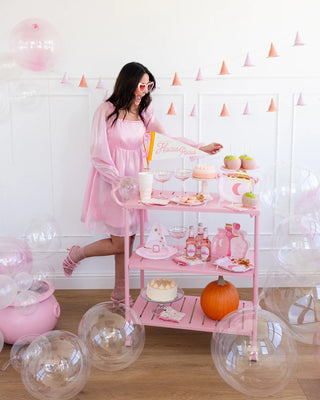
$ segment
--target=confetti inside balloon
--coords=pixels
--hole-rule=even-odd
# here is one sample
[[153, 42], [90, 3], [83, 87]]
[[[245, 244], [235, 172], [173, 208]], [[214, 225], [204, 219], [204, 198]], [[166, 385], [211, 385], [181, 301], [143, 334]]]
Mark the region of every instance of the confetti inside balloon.
[[11, 33], [10, 40], [10, 45], [12, 54], [16, 62], [23, 68], [34, 71], [43, 71], [52, 68], [56, 63], [61, 51], [61, 41], [54, 27], [47, 21], [37, 18], [31, 18], [22, 21], [14, 27]]

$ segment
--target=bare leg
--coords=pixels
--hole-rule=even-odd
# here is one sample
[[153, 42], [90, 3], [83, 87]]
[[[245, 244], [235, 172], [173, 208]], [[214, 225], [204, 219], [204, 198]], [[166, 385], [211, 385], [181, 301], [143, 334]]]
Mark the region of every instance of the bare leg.
[[[91, 243], [83, 247], [73, 246], [67, 258], [64, 263], [64, 270], [69, 274], [66, 276], [71, 276], [74, 269], [82, 259], [90, 257], [114, 255], [115, 259], [115, 277], [114, 288], [111, 296], [116, 300], [123, 300], [125, 295], [125, 277], [124, 254], [124, 237], [120, 237], [111, 235], [111, 237]], [[131, 257], [135, 236], [135, 234], [129, 238], [129, 254]], [[68, 257], [69, 259], [66, 265]], [[71, 261], [71, 267], [70, 265], [70, 259]]]

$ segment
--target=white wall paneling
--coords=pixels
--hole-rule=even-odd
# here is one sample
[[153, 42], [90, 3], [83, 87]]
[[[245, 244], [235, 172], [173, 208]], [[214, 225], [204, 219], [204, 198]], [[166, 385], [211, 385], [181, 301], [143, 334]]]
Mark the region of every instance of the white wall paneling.
[[[30, 219], [41, 213], [53, 215], [61, 230], [61, 247], [45, 255], [46, 262], [55, 267], [57, 287], [113, 287], [113, 257], [86, 260], [82, 262], [75, 279], [67, 280], [62, 275], [61, 263], [66, 254], [66, 248], [75, 243], [84, 244], [102, 237], [86, 230], [80, 220], [82, 202], [90, 165], [89, 147], [90, 139], [90, 126], [93, 112], [104, 96], [105, 90], [66, 87], [60, 83], [58, 78], [32, 78], [21, 81], [30, 88], [35, 87], [35, 94], [23, 101], [17, 98], [20, 89], [10, 82], [7, 89], [10, 112], [1, 117], [1, 203], [0, 216], [2, 237], [22, 237]], [[289, 172], [297, 165], [302, 165], [306, 168], [318, 169], [317, 146], [312, 145], [319, 142], [317, 130], [319, 110], [319, 92], [305, 91], [306, 106], [296, 106], [298, 91], [292, 91], [294, 80], [260, 78], [255, 80], [229, 77], [227, 85], [218, 78], [208, 79], [204, 82], [195, 82], [194, 79], [181, 77], [184, 83], [182, 87], [173, 87], [169, 79], [159, 77], [160, 87], [153, 95], [153, 104], [158, 117], [171, 135], [179, 137], [187, 137], [196, 141], [206, 143], [213, 141], [221, 142], [225, 147], [220, 155], [204, 158], [201, 162], [213, 162], [217, 168], [222, 165], [225, 154], [251, 154], [258, 160], [260, 177], [267, 172], [274, 176], [274, 186], [279, 181], [282, 171], [274, 167], [285, 161], [289, 166]], [[167, 227], [175, 224], [196, 225], [201, 220], [208, 226], [211, 236], [227, 222], [239, 222], [253, 243], [252, 221], [244, 216], [208, 215], [202, 214], [154, 212], [150, 214], [150, 224], [160, 219]], [[261, 218], [261, 280], [269, 267], [276, 263], [271, 250], [273, 232], [281, 219], [274, 214], [274, 210], [263, 208]], [[192, 167], [197, 161], [185, 160], [167, 160], [166, 168], [174, 169], [181, 165]], [[202, 278], [186, 276], [181, 277], [185, 286], [202, 285]], [[170, 190], [176, 190], [182, 184], [173, 177], [164, 186]], [[186, 190], [198, 190], [198, 182], [191, 179], [186, 182]], [[267, 112], [272, 97], [275, 101], [279, 112]], [[228, 108], [230, 117], [219, 117], [224, 102]], [[111, 93], [114, 78], [102, 78]], [[163, 162], [152, 161], [151, 169], [163, 168]], [[177, 115], [166, 115], [172, 101]], [[247, 101], [250, 105], [251, 115], [242, 115]], [[190, 111], [195, 103], [199, 115], [191, 118]], [[217, 191], [217, 183], [209, 181], [209, 190]], [[98, 78], [90, 78], [87, 83], [93, 87]], [[308, 79], [300, 85], [301, 90], [308, 87]], [[138, 280], [134, 272], [132, 278], [134, 286]]]

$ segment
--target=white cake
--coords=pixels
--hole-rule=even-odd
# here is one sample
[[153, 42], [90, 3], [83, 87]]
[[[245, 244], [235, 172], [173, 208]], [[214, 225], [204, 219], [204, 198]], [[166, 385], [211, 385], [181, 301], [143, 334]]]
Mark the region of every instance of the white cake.
[[200, 164], [196, 166], [195, 166], [193, 170], [192, 176], [195, 178], [202, 179], [212, 179], [216, 178], [216, 177], [217, 172], [213, 164]]
[[151, 280], [147, 285], [147, 289], [146, 293], [147, 297], [154, 301], [161, 302], [169, 302], [173, 300], [177, 297], [177, 286], [176, 282], [171, 279], [163, 278], [157, 278]]

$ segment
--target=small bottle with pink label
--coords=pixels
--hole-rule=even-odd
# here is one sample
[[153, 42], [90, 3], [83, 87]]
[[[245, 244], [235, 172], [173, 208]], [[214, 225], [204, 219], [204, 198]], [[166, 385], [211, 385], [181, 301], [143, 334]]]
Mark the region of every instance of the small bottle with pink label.
[[201, 261], [206, 262], [212, 261], [211, 260], [211, 242], [208, 237], [208, 229], [206, 228], [204, 228], [203, 234], [203, 238], [201, 242]]
[[186, 258], [191, 259], [195, 259], [196, 257], [196, 241], [194, 235], [194, 228], [195, 227], [191, 226], [189, 228], [189, 235], [186, 241]]

